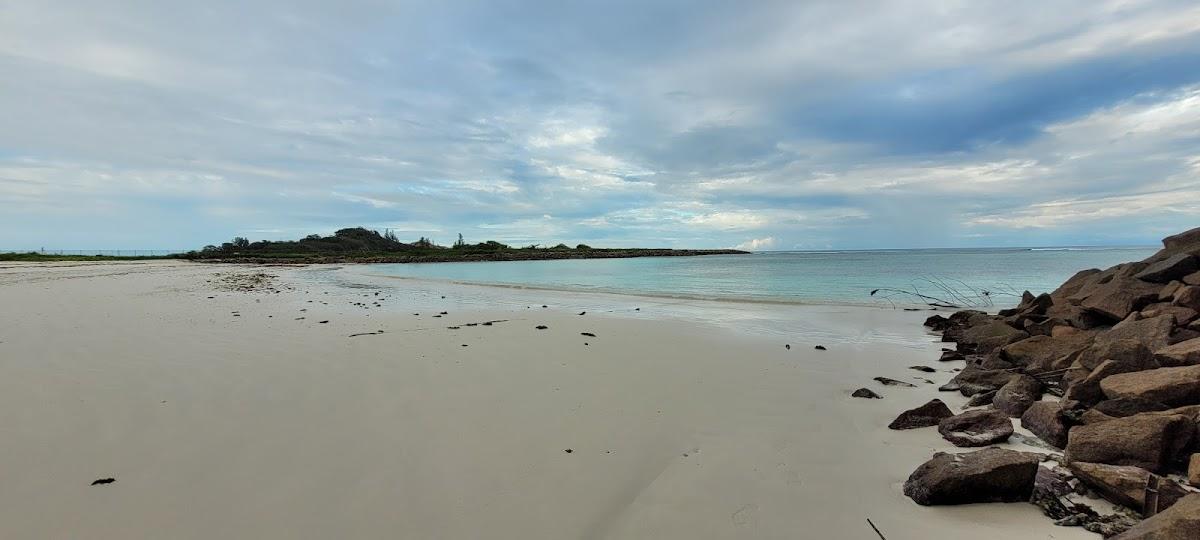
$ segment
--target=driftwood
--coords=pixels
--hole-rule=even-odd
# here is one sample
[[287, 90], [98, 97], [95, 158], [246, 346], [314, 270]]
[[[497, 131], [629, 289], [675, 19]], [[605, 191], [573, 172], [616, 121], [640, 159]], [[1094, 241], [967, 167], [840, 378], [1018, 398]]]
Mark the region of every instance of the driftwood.
[[881, 540], [887, 540], [884, 536], [871, 520], [870, 518], [866, 518], [868, 523]]
[[888, 302], [895, 308], [894, 298], [906, 298], [931, 307], [939, 307], [952, 309], [975, 308], [986, 308], [994, 306], [996, 296], [1011, 296], [1018, 297], [1022, 294], [1008, 285], [997, 286], [995, 291], [971, 286], [957, 279], [934, 277], [922, 277], [911, 282], [910, 287], [906, 289], [885, 287], [872, 290], [868, 295]]

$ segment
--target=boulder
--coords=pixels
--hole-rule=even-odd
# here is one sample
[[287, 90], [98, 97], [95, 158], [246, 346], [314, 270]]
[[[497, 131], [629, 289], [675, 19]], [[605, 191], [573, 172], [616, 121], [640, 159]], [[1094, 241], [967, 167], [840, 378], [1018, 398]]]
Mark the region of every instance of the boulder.
[[997, 391], [993, 390], [993, 391], [984, 392], [973, 395], [964, 406], [964, 408], [978, 407], [991, 405], [996, 395]]
[[875, 377], [872, 379], [882, 384], [888, 386], [900, 386], [904, 387], [915, 388], [916, 385], [903, 381], [901, 381], [885, 377]]
[[938, 431], [946, 440], [959, 447], [974, 447], [985, 446], [1007, 440], [1014, 432], [1012, 422], [1005, 413], [994, 410], [972, 410], [941, 420], [938, 425]]
[[1122, 466], [1082, 462], [1073, 462], [1068, 465], [1069, 470], [1086, 485], [1094, 490], [1105, 499], [1111, 502], [1141, 511], [1145, 511], [1147, 484], [1151, 477], [1156, 477], [1158, 484], [1158, 498], [1156, 511], [1162, 511], [1168, 508], [1187, 495], [1188, 491], [1173, 480], [1161, 477], [1141, 468], [1132, 466]]
[[1195, 310], [1200, 311], [1200, 286], [1186, 286], [1179, 289], [1174, 298], [1173, 304], [1185, 307]]
[[1029, 406], [1020, 419], [1021, 426], [1031, 432], [1039, 438], [1054, 447], [1061, 448], [1066, 447], [1069, 424], [1063, 412], [1067, 406], [1064, 402], [1044, 401], [1037, 401]]
[[1073, 427], [1069, 431], [1066, 455], [1068, 462], [1086, 462], [1136, 466], [1158, 473], [1164, 472], [1168, 466], [1180, 458], [1182, 452], [1189, 444], [1196, 428], [1193, 421], [1183, 415], [1168, 415], [1161, 413], [1144, 413], [1136, 415]]
[[1136, 367], [1126, 364], [1119, 363], [1113, 360], [1108, 360], [1103, 362], [1093, 370], [1082, 380], [1069, 384], [1064, 395], [1065, 399], [1075, 400], [1088, 405], [1098, 403], [1106, 398], [1101, 386], [1101, 381], [1114, 375], [1136, 371]]
[[1185, 283], [1178, 281], [1172, 281], [1164, 286], [1160, 291], [1157, 298], [1158, 302], [1170, 302], [1174, 300], [1175, 295], [1179, 289], [1183, 287]]
[[1176, 253], [1185, 252], [1195, 254], [1196, 251], [1200, 251], [1200, 227], [1195, 228], [1163, 239], [1164, 250], [1160, 253], [1172, 254]]
[[1130, 338], [1118, 339], [1105, 335], [1098, 336], [1095, 343], [1080, 353], [1077, 360], [1082, 366], [1090, 370], [1094, 369], [1105, 361], [1112, 361], [1120, 365], [1127, 371], [1135, 371], [1160, 367], [1155, 360], [1151, 349], [1137, 339]]
[[1190, 458], [1187, 470], [1187, 479], [1190, 484], [1196, 487], [1200, 487], [1200, 453], [1193, 453]]
[[896, 430], [902, 430], [934, 426], [938, 425], [940, 420], [953, 416], [953, 412], [940, 399], [934, 399], [923, 405], [903, 412], [887, 427]]
[[1193, 493], [1179, 500], [1170, 508], [1139, 523], [1123, 533], [1113, 537], [1109, 540], [1194, 540], [1200, 537], [1200, 493]]
[[853, 397], [859, 398], [878, 399], [882, 399], [882, 396], [869, 389], [865, 388], [861, 388], [854, 391], [851, 395]]
[[1171, 315], [1175, 318], [1176, 326], [1185, 326], [1195, 320], [1200, 316], [1196, 310], [1188, 307], [1178, 306], [1165, 302], [1161, 302], [1148, 305], [1142, 309], [1141, 313], [1144, 318], [1150, 318], [1165, 315]]
[[[1097, 335], [1093, 347], [1103, 347], [1113, 345], [1119, 341], [1135, 341], [1143, 345], [1151, 352], [1175, 343], [1171, 338], [1177, 326], [1175, 319], [1171, 314], [1139, 319], [1130, 318], [1119, 323], [1107, 331]], [[1099, 358], [1099, 360], [1118, 359], [1114, 357]], [[1087, 352], [1081, 358], [1087, 358]]]
[[1060, 337], [1037, 335], [1008, 345], [1001, 349], [1001, 356], [1016, 366], [1020, 366], [1033, 373], [1065, 369], [1090, 345], [1094, 338], [1093, 332], [1076, 332]]
[[978, 368], [974, 366], [967, 366], [946, 384], [938, 388], [944, 391], [958, 391], [965, 396], [969, 397], [979, 393], [997, 390], [1005, 384], [1015, 375], [1011, 372], [998, 369], [992, 370]]
[[1103, 273], [1101, 270], [1093, 268], [1084, 270], [1078, 272], [1068, 279], [1054, 291], [1050, 293], [1052, 299], [1055, 306], [1068, 304], [1068, 299], [1077, 293], [1086, 286], [1091, 285], [1097, 281]]
[[1080, 301], [1079, 306], [1094, 313], [1098, 314], [1114, 322], [1123, 320], [1132, 313], [1138, 311], [1144, 306], [1157, 300], [1161, 285], [1147, 282], [1131, 277], [1118, 277], [1094, 288]]
[[948, 505], [991, 502], [1010, 502], [1027, 501], [1031, 496], [1040, 458], [1039, 454], [995, 448], [989, 448], [973, 452], [958, 454], [938, 453], [915, 470], [906, 481], [903, 488], [904, 494], [920, 505]]
[[1157, 283], [1167, 283], [1197, 271], [1197, 258], [1187, 253], [1178, 253], [1152, 263], [1134, 276], [1143, 281]]
[[1200, 286], [1200, 271], [1198, 271], [1181, 278], [1182, 283], [1187, 285]]
[[1113, 418], [1118, 418], [1130, 416], [1146, 412], [1152, 412], [1165, 411], [1171, 408], [1163, 403], [1137, 398], [1119, 398], [1101, 401], [1091, 409], [1097, 412], [1101, 413]]
[[1122, 398], [1137, 398], [1149, 401], [1154, 401], [1174, 406], [1180, 406], [1200, 404], [1200, 365], [1179, 367], [1167, 367], [1143, 371], [1111, 375], [1100, 381], [1101, 390], [1109, 399]]
[[942, 331], [950, 325], [950, 320], [947, 318], [939, 314], [935, 314], [927, 318], [924, 322], [924, 326], [936, 331]]
[[1020, 418], [1030, 405], [1040, 399], [1042, 392], [1042, 383], [1033, 377], [1021, 374], [1013, 377], [1002, 387], [997, 392], [993, 401], [993, 407], [1013, 418]]
[[1162, 366], [1183, 366], [1196, 365], [1200, 364], [1200, 338], [1197, 338], [1177, 343], [1155, 351], [1154, 356], [1155, 360]]
[[963, 331], [961, 337], [957, 341], [961, 350], [967, 350], [981, 354], [985, 354], [1009, 344], [1030, 337], [1025, 331], [1016, 329], [1000, 320], [995, 320], [970, 327]]
[[1094, 409], [1087, 409], [1080, 414], [1077, 423], [1081, 425], [1090, 425], [1115, 419], [1117, 417], [1110, 416]]

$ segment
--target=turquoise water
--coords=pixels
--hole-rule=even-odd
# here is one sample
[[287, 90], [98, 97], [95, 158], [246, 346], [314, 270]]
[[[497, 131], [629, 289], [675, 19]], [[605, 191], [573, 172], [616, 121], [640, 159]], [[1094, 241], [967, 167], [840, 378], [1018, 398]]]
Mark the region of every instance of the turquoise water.
[[920, 301], [911, 295], [882, 292], [872, 297], [872, 289], [897, 289], [923, 293], [958, 304], [1000, 307], [1015, 305], [1024, 289], [1036, 293], [1051, 291], [1077, 271], [1088, 268], [1104, 268], [1121, 262], [1144, 259], [1158, 248], [1139, 247], [1135, 248], [1057, 248], [945, 249], [818, 252], [768, 252], [746, 255], [612, 259], [372, 265], [373, 274], [500, 286], [589, 291], [671, 297], [789, 303], [915, 305]]

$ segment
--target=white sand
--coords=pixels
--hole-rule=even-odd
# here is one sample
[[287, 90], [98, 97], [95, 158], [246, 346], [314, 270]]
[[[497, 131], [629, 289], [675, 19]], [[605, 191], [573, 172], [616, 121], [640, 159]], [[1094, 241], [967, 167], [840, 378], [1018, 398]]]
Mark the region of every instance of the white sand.
[[[349, 289], [318, 283], [312, 270], [266, 269], [297, 289], [276, 294], [216, 291], [211, 274], [250, 268], [172, 263], [49, 265], [0, 264], [0, 539], [402, 538], [406, 539], [731, 538], [877, 538], [866, 522], [869, 516], [889, 540], [947, 538], [1099, 538], [1078, 528], [1057, 528], [1029, 504], [920, 508], [900, 493], [905, 477], [936, 450], [952, 450], [931, 428], [897, 433], [884, 427], [899, 412], [936, 396], [933, 384], [914, 389], [880, 387], [871, 377], [949, 379], [951, 365], [936, 362], [939, 344], [919, 326], [926, 314], [859, 308], [754, 306], [795, 320], [796, 336], [747, 333], [727, 323], [739, 307], [693, 302], [658, 317], [650, 300], [516, 290], [491, 307], [480, 305], [481, 288], [410, 282], [381, 292], [384, 308], [363, 309], [349, 303], [373, 301], [375, 289]], [[863, 385], [878, 390], [885, 400], [852, 399], [848, 392]], [[489, 319], [508, 319], [492, 326], [445, 328]], [[906, 367], [929, 364], [944, 372], [923, 375]], [[813, 351], [814, 336], [823, 337], [828, 352]], [[111, 486], [88, 485], [102, 476], [117, 478]], [[938, 395], [957, 409], [961, 396]], [[580, 317], [578, 305], [603, 305]], [[430, 317], [441, 302], [449, 315]], [[715, 325], [695, 322], [712, 312]], [[384, 334], [347, 337], [379, 329]]]

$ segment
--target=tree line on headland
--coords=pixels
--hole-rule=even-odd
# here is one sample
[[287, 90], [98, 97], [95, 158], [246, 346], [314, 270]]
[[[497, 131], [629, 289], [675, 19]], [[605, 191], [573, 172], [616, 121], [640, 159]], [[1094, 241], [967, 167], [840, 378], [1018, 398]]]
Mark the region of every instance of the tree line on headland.
[[466, 243], [461, 234], [452, 246], [440, 246], [424, 236], [411, 243], [401, 242], [392, 231], [380, 232], [359, 227], [340, 229], [330, 236], [310, 235], [296, 241], [250, 241], [240, 236], [220, 245], [209, 245], [200, 250], [181, 254], [184, 259], [218, 262], [426, 262], [611, 258], [654, 256], [684, 256], [747, 253], [739, 250], [693, 250], [629, 248], [593, 248], [585, 244], [579, 244], [573, 248], [562, 243], [548, 248], [537, 245], [514, 247], [495, 241], [489, 241], [473, 244]]

